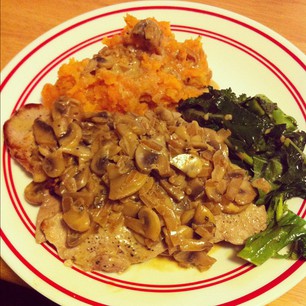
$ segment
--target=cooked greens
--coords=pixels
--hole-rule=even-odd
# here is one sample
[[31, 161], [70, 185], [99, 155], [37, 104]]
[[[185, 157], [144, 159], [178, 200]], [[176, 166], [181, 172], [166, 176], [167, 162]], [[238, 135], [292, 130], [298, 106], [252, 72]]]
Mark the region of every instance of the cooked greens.
[[[287, 209], [286, 205], [283, 203], [282, 194], [273, 199], [273, 203], [268, 210], [268, 216], [270, 220], [269, 224], [266, 230], [260, 233], [254, 235], [248, 239], [243, 249], [238, 254], [238, 256], [253, 263], [253, 264], [258, 265], [263, 263], [271, 257], [278, 258], [290, 258], [305, 257], [306, 253], [306, 230], [305, 226], [306, 224], [305, 220], [295, 214], [291, 211]], [[286, 253], [282, 254], [277, 253], [290, 244], [291, 244], [291, 248]]]
[[306, 142], [306, 132], [298, 130], [296, 119], [285, 114], [276, 104], [263, 95], [257, 95], [253, 97], [249, 97], [245, 94], [238, 96], [229, 88], [220, 90], [209, 87], [209, 91], [196, 98], [188, 99], [180, 102], [178, 109], [182, 114], [183, 118], [188, 121], [197, 120], [200, 125], [217, 130], [223, 128], [231, 130], [231, 135], [228, 139], [227, 144], [229, 148], [231, 160], [249, 171], [254, 180], [263, 178], [271, 184], [271, 190], [260, 190], [255, 204], [267, 206], [269, 226], [266, 230], [249, 238], [239, 256], [257, 265], [261, 264], [271, 257], [279, 257], [279, 251], [289, 244], [292, 248], [286, 257], [305, 257], [306, 251], [306, 221], [289, 210], [286, 204], [287, 200], [294, 197], [306, 198], [306, 158], [303, 152]]

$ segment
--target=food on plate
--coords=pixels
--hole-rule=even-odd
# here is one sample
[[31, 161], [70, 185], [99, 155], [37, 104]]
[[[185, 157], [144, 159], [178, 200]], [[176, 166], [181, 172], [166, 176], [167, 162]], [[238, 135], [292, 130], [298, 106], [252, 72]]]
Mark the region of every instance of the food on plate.
[[79, 100], [83, 105], [85, 111], [96, 111], [103, 110], [124, 112], [129, 111], [142, 114], [150, 108], [160, 105], [167, 107], [175, 107], [179, 100], [197, 96], [201, 94], [211, 81], [211, 71], [208, 66], [200, 38], [186, 40], [182, 43], [177, 41], [172, 33], [168, 22], [161, 22], [151, 18], [139, 20], [129, 14], [125, 19], [126, 25], [120, 34], [103, 40], [105, 47], [90, 59], [89, 58], [79, 61], [72, 59], [58, 70], [58, 78], [55, 84], [45, 84], [42, 93], [43, 103], [49, 108], [61, 95]]
[[[36, 223], [36, 239], [37, 243], [48, 242], [54, 245], [59, 255], [68, 265], [75, 264], [88, 271], [124, 272], [133, 264], [144, 262], [158, 256], [165, 256], [184, 267], [195, 267], [201, 271], [210, 268], [216, 260], [209, 254], [214, 244], [223, 241], [236, 245], [245, 245], [239, 256], [258, 265], [277, 253], [280, 247], [292, 242], [301, 254], [305, 247], [305, 221], [289, 211], [283, 201], [293, 196], [304, 196], [305, 166], [302, 152], [306, 137], [304, 133], [296, 133], [294, 120], [284, 114], [276, 107], [257, 99], [237, 97], [229, 90], [216, 90], [211, 87], [211, 73], [199, 38], [180, 43], [176, 41], [168, 23], [149, 18], [140, 21], [128, 14], [125, 27], [120, 34], [103, 40], [105, 47], [93, 57], [79, 61], [72, 59], [61, 67], [55, 84], [46, 84], [42, 91], [43, 104], [27, 104], [17, 111], [4, 125], [4, 140], [11, 155], [34, 179], [25, 187], [25, 197], [28, 202], [39, 207]], [[276, 154], [278, 143], [284, 144], [281, 156]], [[285, 234], [288, 224], [292, 230], [289, 239]], [[275, 141], [264, 142], [272, 134]], [[293, 165], [302, 170], [297, 174]], [[268, 156], [261, 153], [267, 148]], [[294, 183], [287, 185], [293, 177]]]
[[[41, 205], [37, 219], [36, 241], [40, 243], [46, 240], [54, 245], [62, 259], [76, 264], [86, 270], [100, 270], [110, 272], [122, 272], [132, 264], [146, 261], [159, 255], [171, 257], [184, 267], [195, 266], [201, 271], [210, 267], [216, 260], [208, 255], [215, 242], [226, 241], [236, 244], [243, 244], [248, 237], [265, 229], [267, 215], [264, 207], [252, 204], [257, 194], [251, 182], [247, 171], [231, 163], [228, 156], [228, 148], [225, 142], [230, 133], [223, 129], [217, 131], [200, 127], [196, 121], [188, 123], [177, 112], [159, 107], [149, 111], [143, 116], [130, 113], [84, 112], [79, 101], [67, 98], [56, 101], [50, 111], [37, 104], [27, 105], [6, 122], [4, 132], [11, 155], [33, 174], [33, 181], [25, 188], [25, 198], [34, 205]], [[24, 129], [24, 120], [30, 128]]]

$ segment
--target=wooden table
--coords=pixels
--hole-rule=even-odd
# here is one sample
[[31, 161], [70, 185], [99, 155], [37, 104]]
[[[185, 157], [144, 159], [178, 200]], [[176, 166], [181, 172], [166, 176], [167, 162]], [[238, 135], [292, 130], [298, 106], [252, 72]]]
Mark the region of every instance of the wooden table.
[[[62, 0], [33, 0], [29, 1], [11, 0], [1, 0], [1, 69], [20, 51], [28, 44], [46, 31], [68, 19], [91, 10], [99, 8], [107, 5], [128, 1], [105, 0], [88, 0], [84, 1]], [[306, 12], [306, 0], [272, 0], [268, 1], [246, 0], [213, 0], [199, 1], [196, 1], [230, 10], [248, 17], [257, 21], [271, 28], [286, 38], [306, 54], [306, 24], [305, 20]], [[306, 295], [306, 278], [288, 292], [273, 302], [268, 305], [272, 306], [289, 306], [305, 305]], [[1, 259], [1, 279], [7, 280], [22, 285], [27, 285], [4, 263]]]

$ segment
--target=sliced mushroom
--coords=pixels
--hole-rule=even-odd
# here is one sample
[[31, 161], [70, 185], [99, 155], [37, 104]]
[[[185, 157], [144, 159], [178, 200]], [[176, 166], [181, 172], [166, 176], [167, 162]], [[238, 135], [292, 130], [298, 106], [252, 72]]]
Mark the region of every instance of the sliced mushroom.
[[87, 231], [90, 227], [90, 218], [88, 212], [85, 210], [81, 210], [81, 211], [73, 206], [72, 205], [71, 209], [64, 213], [63, 214], [63, 219], [68, 226], [72, 229], [79, 232], [83, 232]]
[[91, 161], [90, 167], [93, 172], [98, 175], [101, 176], [105, 173], [107, 169], [107, 165], [109, 164], [109, 160], [106, 157], [103, 150], [99, 150], [93, 157]]
[[[83, 191], [73, 192], [64, 194], [63, 199], [67, 197], [67, 198], [71, 198], [74, 204], [75, 205], [79, 207], [80, 206], [90, 207], [93, 203], [94, 202], [95, 194], [89, 192], [85, 190]], [[68, 202], [70, 201], [69, 199]], [[63, 205], [65, 204], [64, 202]]]
[[63, 153], [65, 153], [78, 157], [81, 161], [85, 162], [90, 160], [92, 157], [92, 153], [91, 149], [84, 145], [80, 144], [80, 145], [70, 148], [72, 147], [62, 147], [61, 149]]
[[57, 150], [47, 155], [49, 156], [46, 156], [42, 163], [42, 167], [45, 172], [49, 177], [54, 178], [58, 177], [64, 172], [65, 168], [65, 161], [61, 150]]
[[125, 216], [125, 226], [126, 226], [133, 231], [138, 234], [142, 235], [144, 238], [145, 234], [145, 233], [142, 220], [140, 220], [140, 219], [128, 216]]
[[136, 168], [135, 165], [134, 160], [130, 159], [129, 157], [125, 155], [122, 155], [118, 156], [118, 155], [114, 157], [114, 160], [116, 160], [119, 173], [122, 174], [127, 173]]
[[33, 155], [32, 158], [33, 166], [32, 173], [33, 177], [33, 181], [38, 183], [39, 182], [43, 182], [47, 180], [48, 178], [48, 177], [42, 166], [42, 162], [39, 160], [36, 161], [35, 159], [35, 155]]
[[112, 163], [108, 163], [106, 167], [107, 173], [107, 178], [108, 180], [107, 185], [109, 185], [109, 181], [115, 179], [116, 179], [122, 175], [122, 173], [120, 171], [119, 166], [118, 168], [117, 164]]
[[179, 235], [181, 239], [192, 239], [194, 236], [194, 232], [192, 228], [186, 225], [183, 225], [179, 226], [179, 227], [177, 231], [178, 236]]
[[227, 186], [227, 189], [225, 195], [228, 200], [233, 201], [235, 200], [235, 198], [239, 192], [240, 188], [241, 185], [243, 181], [243, 177], [235, 177], [231, 179]]
[[148, 176], [136, 170], [133, 170], [128, 173], [123, 174], [110, 180], [110, 185], [109, 198], [112, 200], [116, 200], [124, 198], [132, 195], [141, 189], [141, 188], [146, 182]]
[[64, 177], [64, 178], [61, 183], [59, 188], [60, 194], [65, 194], [63, 193], [69, 192], [67, 193], [77, 192], [77, 188], [75, 179], [73, 178], [75, 177], [71, 177], [67, 176], [69, 177]]
[[188, 184], [186, 188], [186, 192], [192, 200], [195, 200], [200, 197], [204, 194], [204, 183], [201, 179], [197, 178], [194, 178], [188, 182]]
[[222, 205], [223, 207], [222, 211], [225, 213], [230, 214], [236, 214], [240, 213], [246, 209], [248, 205], [240, 206], [235, 204], [231, 202], [227, 203], [229, 204], [224, 204]]
[[239, 205], [244, 205], [252, 203], [255, 198], [257, 194], [254, 188], [248, 180], [244, 179], [241, 184], [239, 190], [238, 194], [235, 197], [235, 202]]
[[241, 212], [247, 208], [249, 206], [247, 205], [238, 205], [235, 203], [226, 199], [227, 198], [223, 198], [221, 203], [222, 207], [222, 212], [229, 214], [236, 214]]
[[176, 233], [177, 230], [179, 225], [179, 219], [174, 210], [167, 206], [160, 204], [155, 207], [156, 211], [161, 215], [170, 234], [175, 233]]
[[65, 171], [61, 177], [61, 183], [60, 188], [62, 192], [59, 193], [62, 194], [65, 192], [76, 192], [80, 190], [84, 187], [86, 186], [89, 181], [90, 177], [90, 173], [88, 165], [84, 164], [80, 164], [80, 166], [76, 166], [76, 165], [72, 166], [66, 171]]
[[183, 172], [188, 176], [192, 178], [196, 177], [201, 173], [204, 162], [199, 156], [192, 154], [181, 154], [174, 156], [170, 161], [171, 165], [172, 165]]
[[141, 208], [138, 214], [139, 219], [142, 221], [145, 236], [153, 241], [157, 241], [159, 238], [161, 231], [161, 223], [159, 218], [157, 214], [151, 209], [147, 207], [142, 207], [144, 208]]
[[94, 155], [91, 161], [91, 170], [95, 173], [100, 176], [104, 174], [106, 172], [108, 164], [110, 163], [110, 159], [121, 151], [121, 147], [110, 141], [105, 142], [107, 143], [103, 143], [101, 147], [97, 151]]
[[54, 103], [52, 110], [52, 117], [54, 121], [60, 120], [63, 117], [69, 118], [72, 122], [73, 119], [80, 121], [84, 116], [84, 112], [83, 114], [82, 108], [79, 101], [74, 99], [70, 99], [65, 97], [62, 97]]
[[80, 244], [83, 240], [82, 237], [82, 233], [77, 231], [72, 230], [69, 226], [67, 229], [67, 236], [66, 243], [67, 247], [71, 248], [75, 247]]
[[59, 140], [60, 145], [64, 147], [76, 147], [79, 143], [81, 141], [82, 135], [82, 130], [80, 126], [75, 122], [71, 122], [68, 126], [68, 128], [65, 134]]
[[138, 146], [135, 153], [135, 161], [137, 166], [142, 172], [149, 173], [153, 170], [156, 170], [161, 177], [170, 176], [171, 172], [168, 152], [164, 145], [159, 142], [155, 140], [142, 140]]
[[44, 121], [38, 118], [34, 121], [33, 128], [33, 133], [35, 140], [38, 145], [45, 145], [49, 147], [53, 147], [53, 148], [57, 146], [57, 141], [52, 127]]
[[162, 180], [160, 180], [160, 185], [163, 187], [170, 197], [171, 197], [177, 202], [178, 202], [184, 199], [185, 195], [184, 189], [183, 191], [179, 186], [175, 186], [175, 185], [169, 183], [168, 180], [164, 179]]
[[117, 132], [121, 135], [121, 140], [120, 138], [119, 144], [120, 146], [123, 150], [129, 157], [133, 158], [138, 144], [138, 137], [127, 124], [118, 122], [115, 127]]
[[76, 186], [77, 190], [79, 190], [86, 186], [89, 179], [90, 173], [89, 167], [88, 166], [84, 166], [81, 168], [79, 168], [79, 170], [77, 174], [75, 176]]
[[182, 243], [180, 245], [180, 250], [183, 251], [191, 251], [196, 252], [205, 250], [210, 249], [213, 245], [212, 243], [207, 241], [204, 239], [184, 239]]
[[119, 153], [122, 149], [120, 146], [118, 146], [116, 142], [113, 141], [115, 140], [110, 140], [112, 141], [107, 141], [104, 143], [103, 143], [101, 148], [107, 158], [112, 159], [112, 157], [113, 157]]
[[82, 131], [82, 141], [87, 145], [92, 145], [92, 144], [95, 138], [96, 140], [96, 135], [98, 131], [98, 129], [95, 123], [87, 121], [81, 121], [80, 124]]
[[195, 209], [187, 209], [189, 210], [184, 210], [182, 214], [181, 213], [180, 221], [181, 219], [181, 224], [184, 225], [188, 224], [193, 218], [195, 213]]
[[151, 188], [144, 188], [139, 191], [139, 197], [144, 204], [148, 207], [157, 209], [156, 208], [161, 206], [161, 211], [163, 206], [164, 207], [165, 207], [173, 210], [174, 208], [173, 202], [166, 192], [164, 190], [159, 184], [155, 184], [153, 180], [153, 183], [154, 184], [150, 184], [152, 181], [149, 183], [150, 187]]
[[183, 139], [179, 138], [176, 134], [172, 134], [170, 137], [170, 138], [167, 143], [168, 148], [171, 156], [176, 156], [180, 154], [184, 153], [185, 148], [186, 144]]
[[175, 260], [182, 266], [185, 267], [194, 266], [198, 268], [201, 272], [202, 271], [206, 270], [217, 261], [213, 258], [208, 255], [206, 251], [193, 252], [187, 251], [182, 251], [175, 254], [174, 255]]
[[215, 166], [211, 174], [212, 180], [217, 181], [218, 181], [222, 180], [226, 172], [226, 168], [222, 166], [218, 165], [215, 165]]
[[48, 146], [49, 145], [39, 145], [38, 150], [39, 154], [44, 157], [50, 154], [50, 151], [51, 153], [54, 149], [54, 146], [53, 148]]
[[193, 224], [192, 228], [193, 228], [195, 233], [197, 234], [205, 240], [207, 241], [211, 241], [211, 239], [213, 239], [216, 228], [215, 224], [211, 224], [199, 225]]
[[64, 136], [68, 129], [69, 123], [72, 121], [68, 118], [66, 117], [60, 117], [56, 120], [54, 120], [52, 126], [53, 126], [53, 130], [57, 138]]
[[176, 135], [186, 143], [188, 143], [190, 140], [190, 135], [187, 130], [186, 127], [186, 125], [180, 125], [176, 128], [175, 133]]
[[215, 219], [214, 216], [208, 208], [200, 203], [199, 203], [197, 207], [196, 208], [193, 220], [195, 224], [203, 224], [208, 222], [215, 223]]
[[98, 205], [91, 209], [90, 212], [92, 219], [92, 220], [100, 226], [103, 227], [107, 225], [109, 220], [108, 219], [112, 212], [111, 205], [108, 201], [106, 201], [102, 204], [104, 205]]
[[127, 133], [133, 133], [139, 136], [145, 135], [147, 131], [147, 127], [144, 125], [148, 122], [144, 122], [145, 117], [140, 117], [134, 114], [130, 113], [127, 113], [123, 116], [120, 114], [118, 117], [115, 113], [114, 116], [116, 130], [120, 133], [121, 137]]
[[205, 182], [205, 192], [208, 198], [216, 203], [221, 202], [222, 198], [222, 194], [219, 189], [218, 186], [219, 185], [217, 181], [212, 181], [214, 180], [210, 179]]
[[156, 164], [158, 160], [158, 153], [154, 152], [141, 144], [137, 147], [135, 154], [135, 160], [137, 165], [140, 170], [146, 173], [150, 173], [150, 172], [154, 167]]
[[37, 205], [41, 205], [45, 199], [47, 194], [49, 194], [49, 192], [47, 188], [46, 189], [46, 184], [45, 182], [41, 183], [36, 183], [32, 181], [31, 183], [27, 185], [24, 192], [25, 198], [29, 203], [36, 206]]
[[88, 230], [90, 227], [90, 217], [88, 212], [84, 205], [82, 205], [83, 200], [78, 203], [79, 202], [73, 200], [72, 197], [66, 196], [62, 198], [63, 214], [63, 219], [68, 226], [73, 230], [80, 232], [84, 232]]
[[132, 199], [128, 198], [129, 199], [124, 199], [121, 201], [123, 204], [123, 208], [122, 212], [124, 216], [135, 217], [137, 217], [139, 211], [142, 206], [142, 203], [140, 202], [133, 201]]

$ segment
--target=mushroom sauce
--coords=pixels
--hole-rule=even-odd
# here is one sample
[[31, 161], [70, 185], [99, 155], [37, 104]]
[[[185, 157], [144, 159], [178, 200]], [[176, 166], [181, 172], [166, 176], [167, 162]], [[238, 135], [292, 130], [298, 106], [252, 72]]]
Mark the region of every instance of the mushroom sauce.
[[132, 113], [84, 112], [81, 103], [75, 99], [61, 98], [54, 103], [49, 115], [46, 119], [38, 118], [33, 123], [33, 132], [37, 148], [32, 157], [36, 164], [32, 182], [26, 187], [25, 194], [27, 200], [34, 205], [42, 205], [50, 195], [59, 199], [61, 216], [66, 233], [66, 246], [73, 249], [90, 235], [94, 235], [101, 227], [109, 226], [110, 232], [119, 227], [123, 227], [130, 231], [137, 242], [149, 250], [159, 243], [163, 245], [162, 255], [171, 257], [184, 267], [195, 266], [201, 271], [210, 267], [216, 260], [207, 254], [212, 247], [216, 228], [215, 217], [221, 213], [236, 214], [246, 209], [256, 197], [256, 192], [249, 179], [247, 172], [230, 162], [225, 141], [231, 132], [225, 130], [215, 131], [201, 127], [194, 121], [189, 123], [183, 120], [178, 112], [159, 107], [141, 116]]

